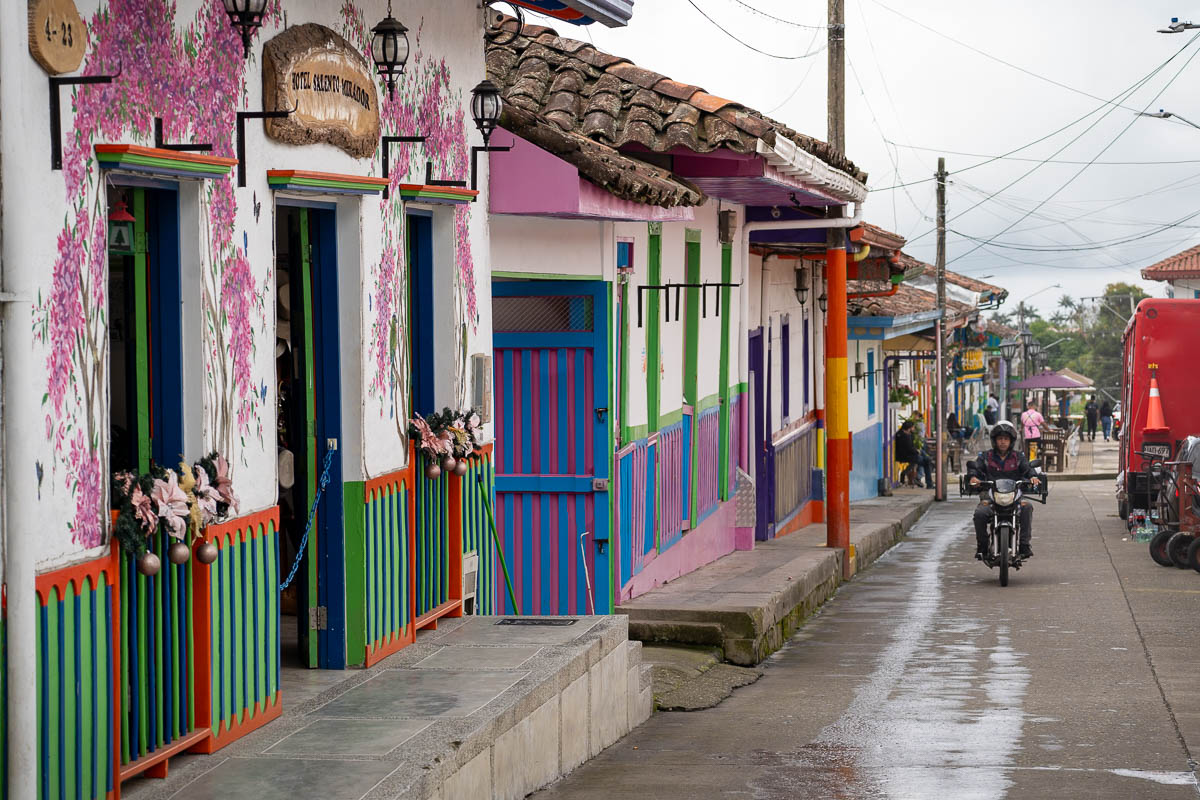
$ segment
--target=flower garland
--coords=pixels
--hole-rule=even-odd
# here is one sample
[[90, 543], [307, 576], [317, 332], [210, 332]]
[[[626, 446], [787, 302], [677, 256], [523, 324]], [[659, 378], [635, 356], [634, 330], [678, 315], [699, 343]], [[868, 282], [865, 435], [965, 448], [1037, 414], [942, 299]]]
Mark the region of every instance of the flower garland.
[[230, 479], [228, 461], [215, 450], [194, 464], [180, 463], [177, 471], [152, 464], [149, 472], [138, 475], [128, 471], [117, 472], [112, 477], [112, 507], [118, 514], [113, 527], [113, 535], [125, 551], [138, 558], [147, 553], [149, 543], [156, 534], [163, 533], [185, 546], [200, 538], [203, 527], [224, 518], [232, 511], [237, 512], [239, 503]]
[[889, 391], [889, 402], [904, 405], [909, 405], [912, 401], [916, 399], [916, 394], [910, 387], [901, 384], [891, 388]]
[[481, 416], [474, 408], [456, 412], [447, 407], [440, 413], [435, 412], [424, 416], [417, 414], [410, 419], [409, 436], [429, 463], [426, 468], [426, 476], [434, 480], [444, 471], [454, 470], [459, 476], [466, 473], [465, 459], [479, 448], [482, 428]]

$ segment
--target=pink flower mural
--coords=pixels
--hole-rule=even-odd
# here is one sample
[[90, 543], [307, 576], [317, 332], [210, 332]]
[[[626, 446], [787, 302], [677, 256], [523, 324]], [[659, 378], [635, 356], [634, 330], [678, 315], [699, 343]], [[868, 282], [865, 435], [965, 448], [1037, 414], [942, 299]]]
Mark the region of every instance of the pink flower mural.
[[[98, 142], [148, 141], [155, 117], [161, 117], [169, 140], [211, 142], [217, 155], [232, 155], [235, 111], [245, 92], [241, 42], [230, 26], [220, 0], [206, 0], [187, 27], [176, 29], [176, 4], [167, 0], [108, 0], [89, 22], [90, 48], [82, 71], [84, 75], [120, 74], [111, 84], [79, 87], [71, 97], [72, 124], [64, 134], [63, 172], [69, 211], [60, 234], [48, 295], [40, 296], [34, 322], [34, 337], [47, 349], [46, 429], [65, 488], [74, 498], [73, 542], [85, 548], [103, 544], [105, 507], [101, 424], [106, 418], [107, 307], [106, 190], [91, 155]], [[216, 418], [211, 431], [223, 451], [232, 452], [231, 439], [250, 433], [260, 398], [251, 373], [255, 323], [262, 321], [264, 284], [256, 284], [244, 254], [233, 246], [235, 215], [232, 184], [228, 181], [211, 182], [206, 191], [207, 221], [211, 232], [208, 268], [217, 291], [205, 294], [207, 365]], [[271, 4], [271, 19], [280, 18], [277, 0]]]
[[[462, 94], [453, 90], [450, 73], [444, 60], [438, 60], [421, 49], [423, 19], [411, 34], [413, 52], [402, 81], [397, 84], [395, 97], [382, 93], [381, 121], [384, 135], [425, 135], [425, 144], [392, 149], [391, 199], [381, 205], [383, 240], [379, 264], [372, 266], [366, 284], [374, 289], [371, 293], [371, 357], [375, 370], [368, 384], [369, 394], [379, 400], [380, 415], [393, 419], [400, 439], [407, 439], [409, 363], [406, 345], [408, 324], [405, 299], [406, 267], [403, 261], [404, 209], [397, 190], [400, 184], [421, 181], [428, 160], [437, 176], [459, 180], [469, 176], [468, 132]], [[456, 286], [460, 317], [464, 314], [474, 330], [478, 322], [474, 267], [469, 234], [470, 206], [456, 208], [455, 233]], [[361, 11], [348, 0], [342, 0], [342, 35], [370, 58], [370, 26]], [[465, 352], [465, 326], [455, 325], [456, 352]], [[460, 365], [460, 393], [466, 390], [462, 380], [466, 365]]]

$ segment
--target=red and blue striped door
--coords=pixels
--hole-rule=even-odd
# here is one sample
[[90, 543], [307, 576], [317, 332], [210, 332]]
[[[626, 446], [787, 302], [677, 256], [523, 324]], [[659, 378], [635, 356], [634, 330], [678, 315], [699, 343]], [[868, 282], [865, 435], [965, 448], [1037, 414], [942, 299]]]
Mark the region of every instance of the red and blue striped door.
[[[607, 357], [608, 284], [596, 281], [504, 281], [493, 283], [496, 504], [496, 521], [502, 548], [522, 613], [547, 615], [611, 612], [609, 557], [610, 508], [607, 484], [610, 470]], [[496, 601], [508, 614], [517, 611], [502, 590]]]

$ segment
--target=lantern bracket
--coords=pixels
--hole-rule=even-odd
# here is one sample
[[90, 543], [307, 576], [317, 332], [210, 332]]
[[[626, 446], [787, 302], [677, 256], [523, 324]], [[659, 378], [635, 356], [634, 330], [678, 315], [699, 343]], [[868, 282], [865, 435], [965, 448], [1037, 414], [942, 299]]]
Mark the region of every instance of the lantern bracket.
[[[382, 136], [381, 141], [382, 177], [386, 179], [390, 177], [390, 153], [391, 145], [401, 143], [424, 143], [428, 137], [422, 136]], [[384, 200], [389, 198], [389, 187], [385, 186], [383, 193]]]
[[468, 185], [466, 181], [443, 180], [434, 179], [432, 161], [427, 161], [426, 172], [426, 177], [425, 184], [429, 186], [439, 186], [464, 188]]
[[516, 144], [508, 146], [494, 146], [486, 145], [482, 147], [476, 146], [472, 147], [471, 174], [471, 189], [478, 191], [478, 157], [480, 153], [506, 152], [511, 151]]
[[212, 144], [196, 144], [174, 143], [166, 143], [163, 131], [163, 121], [161, 117], [154, 117], [154, 136], [155, 148], [164, 150], [179, 151], [211, 152], [213, 148]]
[[246, 187], [245, 129], [245, 119], [278, 119], [286, 117], [298, 110], [298, 101], [293, 109], [280, 111], [240, 111], [236, 113], [236, 143], [238, 166], [238, 178], [237, 187]]
[[60, 88], [65, 85], [92, 85], [112, 83], [123, 72], [120, 65], [114, 75], [99, 75], [64, 77], [49, 77], [49, 104], [51, 148], [51, 169], [56, 171], [62, 169], [61, 121], [61, 105]]

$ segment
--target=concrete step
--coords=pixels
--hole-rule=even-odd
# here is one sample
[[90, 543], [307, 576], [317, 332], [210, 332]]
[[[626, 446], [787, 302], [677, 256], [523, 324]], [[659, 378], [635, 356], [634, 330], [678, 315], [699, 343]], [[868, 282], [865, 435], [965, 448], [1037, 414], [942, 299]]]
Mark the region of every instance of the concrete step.
[[[843, 551], [826, 548], [826, 525], [816, 524], [781, 538], [757, 544], [752, 551], [736, 551], [620, 606], [617, 611], [628, 616], [630, 637], [648, 643], [670, 643], [719, 647], [725, 661], [744, 666], [755, 666], [785, 643], [809, 615], [834, 593], [843, 579]], [[852, 573], [865, 568], [901, 539], [932, 504], [932, 492], [925, 490], [897, 490], [894, 496], [851, 504]]]

